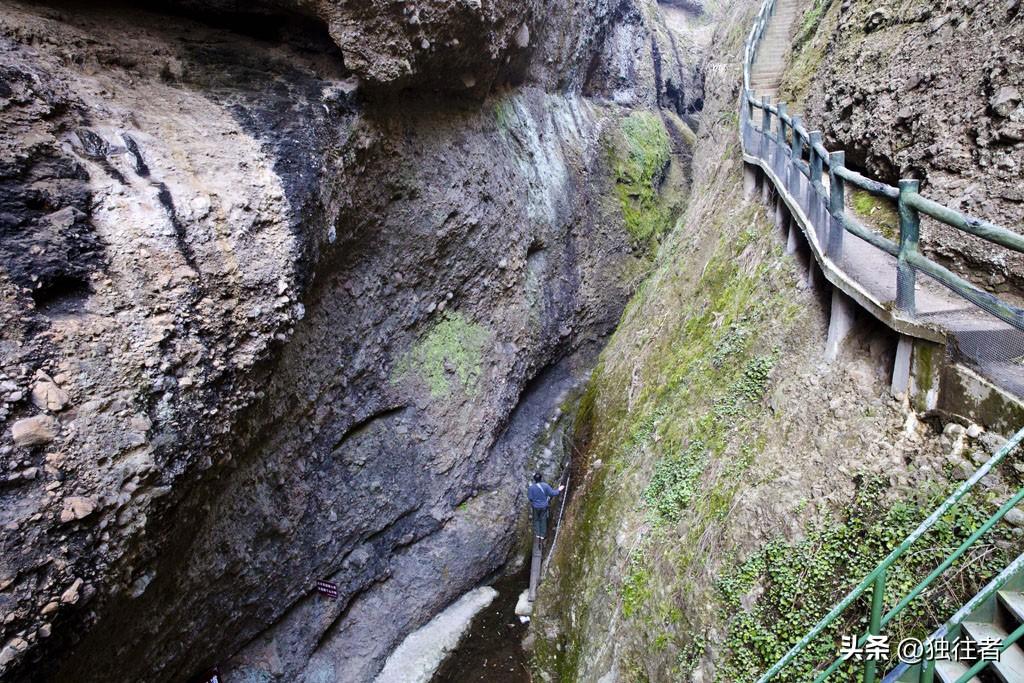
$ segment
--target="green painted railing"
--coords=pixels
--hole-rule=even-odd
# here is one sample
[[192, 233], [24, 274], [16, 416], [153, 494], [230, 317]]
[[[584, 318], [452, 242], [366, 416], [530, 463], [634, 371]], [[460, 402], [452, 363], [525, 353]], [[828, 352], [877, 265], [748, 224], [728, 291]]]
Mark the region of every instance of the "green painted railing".
[[[1015, 450], [1024, 438], [1024, 429], [1021, 429], [983, 465], [937, 508], [905, 539], [841, 600], [773, 666], [758, 679], [758, 683], [765, 683], [773, 679], [798, 657], [813, 640], [823, 633], [869, 590], [871, 590], [871, 610], [868, 630], [859, 636], [857, 647], [864, 646], [869, 636], [882, 635], [885, 627], [902, 612], [1011, 510], [1024, 499], [1024, 487], [1011, 497], [955, 550], [926, 577], [904, 596], [889, 610], [885, 612], [883, 602], [887, 572], [922, 536], [956, 505], [990, 472]], [[980, 601], [995, 593], [1013, 572], [1020, 569], [1019, 564], [1024, 564], [1023, 557], [1002, 574], [1003, 580], [992, 581], [975, 599]], [[824, 681], [841, 667], [844, 660], [838, 657], [814, 679], [815, 683]], [[876, 661], [866, 661], [864, 665], [864, 683], [873, 683], [877, 680]], [[1013, 643], [1020, 634], [1014, 633], [1004, 643], [1004, 649]]]
[[[751, 88], [751, 70], [762, 38], [777, 1], [765, 0], [747, 38], [743, 64], [743, 95], [741, 107], [741, 129], [745, 153], [777, 165], [784, 187], [779, 191], [802, 190], [808, 182], [804, 203], [814, 228], [822, 237], [823, 251], [835, 262], [842, 256], [843, 234], [848, 232], [897, 258], [895, 310], [911, 317], [916, 311], [916, 272], [924, 273], [983, 310], [1020, 330], [1024, 330], [1024, 310], [991, 294], [923, 255], [920, 250], [920, 223], [922, 214], [961, 231], [1017, 252], [1024, 252], [1024, 236], [989, 222], [966, 215], [926, 198], [919, 193], [919, 180], [900, 180], [898, 188], [869, 178], [846, 167], [844, 152], [831, 152], [825, 148], [820, 131], [807, 131], [799, 116], [788, 115], [786, 103], [771, 104], [768, 97], [757, 98]], [[845, 187], [847, 183], [897, 203], [899, 221], [899, 242], [894, 242], [865, 226], [845, 210]], [[792, 170], [798, 171], [807, 181], [790, 177]], [[760, 127], [754, 125], [757, 110], [761, 112]], [[828, 179], [827, 190], [823, 181], [825, 175]]]

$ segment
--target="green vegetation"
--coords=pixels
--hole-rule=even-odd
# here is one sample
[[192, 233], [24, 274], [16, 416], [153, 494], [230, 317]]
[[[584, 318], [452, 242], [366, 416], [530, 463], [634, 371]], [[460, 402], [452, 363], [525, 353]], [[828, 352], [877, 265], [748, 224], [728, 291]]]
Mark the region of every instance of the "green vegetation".
[[633, 616], [639, 608], [651, 598], [650, 577], [650, 569], [642, 552], [635, 552], [629, 561], [628, 572], [623, 582], [622, 593], [624, 614], [628, 617]]
[[621, 121], [621, 139], [610, 145], [610, 159], [616, 183], [615, 190], [622, 208], [626, 226], [636, 243], [642, 244], [663, 233], [671, 226], [672, 212], [660, 196], [659, 187], [670, 160], [671, 148], [669, 136], [661, 119], [656, 113], [638, 110]]
[[805, 12], [799, 28], [793, 41], [793, 50], [800, 50], [815, 34], [828, 7], [832, 4], [832, 0], [815, 0], [814, 4]]
[[[753, 680], [776, 661], [894, 547], [906, 537], [954, 488], [955, 483], [921, 492], [914, 498], [894, 501], [889, 498], [887, 479], [862, 478], [853, 498], [838, 515], [807, 526], [803, 540], [793, 542], [777, 539], [723, 575], [717, 587], [723, 610], [735, 614], [728, 628], [725, 660], [717, 671], [717, 681]], [[995, 538], [979, 544], [967, 557], [948, 571], [953, 580], [939, 581], [886, 629], [897, 643], [903, 637], [923, 637], [947, 618], [1011, 559], [996, 541], [1008, 533], [1004, 525], [994, 529]], [[983, 491], [951, 510], [886, 576], [886, 609], [891, 608], [993, 512], [998, 504], [989, 497], [994, 494]], [[809, 648], [778, 680], [803, 683], [812, 679], [815, 667], [837, 657], [839, 636], [865, 630], [869, 593]], [[742, 607], [743, 597], [757, 595], [749, 612]]]
[[682, 511], [687, 507], [698, 487], [698, 482], [706, 464], [706, 447], [703, 441], [695, 439], [681, 453], [675, 453], [661, 459], [655, 466], [654, 474], [644, 494], [644, 500], [654, 510], [659, 520], [677, 521]]
[[811, 82], [816, 75], [825, 54], [825, 50], [838, 23], [840, 3], [829, 0], [815, 0], [814, 4], [804, 15], [801, 25], [793, 42], [790, 60], [780, 90], [781, 100], [793, 103], [793, 111], [799, 111], [809, 89]]
[[[660, 253], [662, 263], [633, 299], [581, 402], [576, 421], [577, 440], [591, 461], [601, 460], [573, 514], [573, 543], [560, 548], [555, 559], [557, 585], [547, 591], [563, 614], [573, 613], [575, 623], [585, 622], [593, 605], [620, 605], [623, 616], [644, 633], [639, 649], [621, 653], [623, 661], [644, 662], [640, 670], [668, 672], [677, 680], [697, 666], [705, 648], [684, 615], [693, 574], [703, 564], [702, 538], [724, 522], [748, 466], [764, 448], [765, 439], [752, 428], [765, 417], [764, 397], [776, 359], [774, 331], [792, 323], [800, 309], [791, 294], [792, 268], [775, 243], [771, 226], [754, 204], [730, 203], [724, 196], [708, 206], [731, 206], [708, 215], [711, 247], [704, 258], [691, 254], [685, 231], [675, 231]], [[562, 680], [576, 680], [586, 635], [576, 628], [565, 628], [560, 643], [538, 640], [537, 664]], [[637, 489], [644, 526], [626, 537], [633, 539], [618, 571], [623, 578], [619, 585], [608, 585], [606, 563], [616, 555], [614, 541], [623, 517], [635, 517]], [[681, 251], [705, 264], [695, 273], [679, 269]], [[631, 366], [609, 364], [623, 357], [622, 345], [645, 350], [629, 353]], [[651, 664], [652, 652], [662, 664]]]
[[676, 670], [679, 676], [679, 680], [688, 680], [699, 664], [707, 648], [707, 644], [703, 638], [698, 638], [687, 643], [680, 648], [676, 663]]
[[454, 385], [471, 395], [475, 393], [477, 381], [481, 373], [483, 352], [490, 337], [489, 330], [468, 320], [462, 314], [449, 312], [397, 363], [393, 375], [393, 382], [413, 374], [420, 378], [428, 387], [432, 396], [436, 398], [451, 395]]
[[899, 224], [898, 213], [894, 203], [884, 198], [876, 196], [871, 193], [859, 188], [853, 188], [851, 195], [851, 204], [856, 214], [869, 226], [877, 230], [885, 237], [893, 241], [899, 241]]

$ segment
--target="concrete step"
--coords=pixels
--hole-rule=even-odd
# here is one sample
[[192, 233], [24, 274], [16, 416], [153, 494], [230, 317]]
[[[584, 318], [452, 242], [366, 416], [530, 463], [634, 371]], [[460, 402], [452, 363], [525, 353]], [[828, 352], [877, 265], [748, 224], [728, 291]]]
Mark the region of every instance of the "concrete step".
[[[999, 661], [990, 663], [989, 668], [1005, 683], [1018, 683], [1024, 680], [1024, 652], [1015, 644], [1001, 654]], [[979, 622], [967, 621], [963, 623], [963, 628], [973, 641], [978, 641], [985, 639], [995, 639], [1001, 641], [1005, 640], [1009, 635], [1005, 630], [994, 624], [986, 622]]]
[[1024, 623], [1024, 594], [1014, 591], [998, 591], [999, 600], [1016, 619], [1020, 623]]
[[[955, 683], [962, 675], [968, 671], [968, 667], [957, 661], [947, 660], [937, 661], [935, 672], [936, 679], [942, 683]], [[969, 683], [982, 683], [978, 677], [974, 677], [969, 680]]]

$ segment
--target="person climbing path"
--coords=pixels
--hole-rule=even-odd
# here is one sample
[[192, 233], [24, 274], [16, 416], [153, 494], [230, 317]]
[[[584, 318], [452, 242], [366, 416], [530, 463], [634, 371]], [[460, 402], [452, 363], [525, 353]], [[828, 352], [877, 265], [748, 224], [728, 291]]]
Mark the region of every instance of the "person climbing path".
[[550, 499], [558, 495], [564, 490], [564, 486], [554, 489], [544, 481], [541, 472], [536, 472], [533, 477], [533, 482], [528, 488], [528, 498], [531, 503], [534, 535], [541, 540], [545, 539], [547, 531], [548, 511]]

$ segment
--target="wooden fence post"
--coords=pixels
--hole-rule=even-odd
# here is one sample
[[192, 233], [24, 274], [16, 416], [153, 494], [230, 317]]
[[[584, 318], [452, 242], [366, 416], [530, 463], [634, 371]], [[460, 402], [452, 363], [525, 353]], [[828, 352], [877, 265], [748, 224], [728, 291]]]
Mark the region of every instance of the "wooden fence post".
[[897, 259], [897, 289], [895, 305], [898, 310], [914, 314], [916, 307], [916, 292], [915, 271], [907, 260], [908, 255], [918, 251], [920, 217], [917, 210], [907, 204], [907, 199], [909, 195], [918, 193], [920, 184], [918, 180], [904, 179], [899, 181], [898, 209], [900, 234], [899, 239], [899, 255]]
[[819, 245], [824, 249], [827, 235], [822, 215], [824, 206], [821, 194], [818, 193], [818, 188], [823, 187], [821, 180], [822, 174], [823, 160], [816, 148], [821, 143], [822, 137], [820, 131], [811, 131], [809, 135], [809, 158], [810, 166], [809, 170], [810, 184], [807, 203], [808, 215], [812, 223], [812, 227], [817, 237]]
[[838, 262], [842, 256], [843, 237], [844, 229], [842, 220], [845, 209], [845, 202], [844, 181], [837, 173], [837, 169], [845, 167], [845, 155], [844, 151], [830, 152], [829, 163], [830, 197], [830, 204], [829, 209], [831, 216], [829, 236], [827, 252], [832, 260]]

